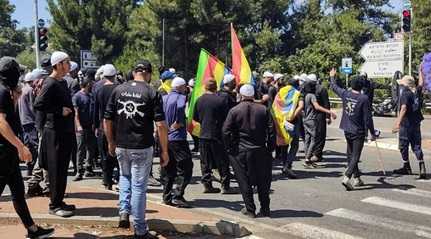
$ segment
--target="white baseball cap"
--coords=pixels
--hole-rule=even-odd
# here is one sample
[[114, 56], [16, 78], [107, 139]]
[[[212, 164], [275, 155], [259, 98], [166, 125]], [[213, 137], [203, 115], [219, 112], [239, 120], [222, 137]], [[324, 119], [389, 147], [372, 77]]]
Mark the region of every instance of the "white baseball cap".
[[273, 78], [274, 76], [271, 72], [267, 71], [265, 71], [263, 75], [263, 77]]
[[223, 83], [223, 84], [227, 84], [231, 82], [235, 79], [235, 76], [231, 74], [227, 74], [224, 76]]
[[302, 79], [301, 78], [299, 75], [295, 75], [294, 74], [293, 79], [298, 80]]
[[116, 68], [111, 64], [107, 64], [103, 66], [103, 76], [105, 77], [109, 77], [116, 76], [117, 74]]
[[277, 81], [282, 78], [284, 77], [284, 75], [280, 73], [275, 73], [274, 76], [274, 80]]
[[72, 61], [70, 63], [70, 71], [76, 71], [74, 70], [78, 69], [78, 64], [76, 62]]
[[175, 77], [172, 81], [171, 86], [173, 87], [171, 88], [176, 88], [183, 85], [186, 85], [186, 82], [183, 78], [179, 77]]
[[317, 76], [314, 74], [309, 74], [307, 77], [307, 79], [308, 81], [317, 82]]
[[250, 84], [244, 84], [240, 89], [240, 94], [246, 97], [253, 97], [255, 93], [254, 91], [254, 87]]
[[25, 82], [29, 82], [34, 81], [34, 80], [33, 76], [31, 72], [28, 72], [25, 76], [23, 81]]
[[69, 55], [63, 52], [59, 51], [56, 51], [52, 53], [50, 60], [52, 66], [56, 65], [61, 62], [69, 58]]
[[195, 80], [193, 78], [188, 81], [188, 85], [191, 87], [194, 87]]

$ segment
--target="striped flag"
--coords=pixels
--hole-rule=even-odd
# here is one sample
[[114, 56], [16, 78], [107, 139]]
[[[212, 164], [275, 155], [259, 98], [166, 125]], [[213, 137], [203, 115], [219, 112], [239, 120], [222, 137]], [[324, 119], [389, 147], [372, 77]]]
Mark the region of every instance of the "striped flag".
[[206, 82], [210, 79], [214, 79], [217, 83], [219, 88], [221, 84], [225, 74], [229, 73], [229, 70], [225, 66], [225, 64], [209, 53], [205, 49], [201, 49], [195, 83], [191, 97], [188, 107], [187, 120], [187, 126], [188, 132], [198, 137], [200, 133], [200, 126], [198, 122], [193, 121], [193, 117], [196, 103], [197, 99], [204, 94], [205, 90], [205, 86]]
[[238, 85], [241, 84], [251, 84], [255, 85], [255, 82], [248, 62], [236, 33], [234, 27], [233, 29], [233, 24], [231, 24], [231, 28], [232, 62], [232, 71]]

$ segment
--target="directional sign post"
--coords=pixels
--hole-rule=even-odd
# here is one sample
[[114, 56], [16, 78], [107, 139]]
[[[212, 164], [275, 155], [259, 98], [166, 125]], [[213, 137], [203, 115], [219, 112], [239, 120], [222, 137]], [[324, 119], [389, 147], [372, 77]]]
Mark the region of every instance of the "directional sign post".
[[346, 73], [346, 88], [348, 88], [348, 79], [350, 74], [352, 74], [352, 67], [353, 63], [352, 58], [343, 58], [342, 61], [341, 70], [345, 75]]
[[361, 66], [360, 71], [362, 72], [366, 72], [369, 78], [388, 78], [392, 77], [397, 70], [403, 72], [404, 66], [404, 46], [403, 41], [389, 41], [387, 42], [380, 42], [368, 43], [364, 45], [359, 54], [365, 59], [365, 63]]
[[39, 28], [43, 28], [45, 25], [45, 21], [43, 19], [39, 19], [38, 22], [38, 26]]
[[98, 67], [97, 60], [97, 58], [93, 55], [91, 51], [87, 50], [81, 50], [81, 68], [87, 68], [94, 67]]

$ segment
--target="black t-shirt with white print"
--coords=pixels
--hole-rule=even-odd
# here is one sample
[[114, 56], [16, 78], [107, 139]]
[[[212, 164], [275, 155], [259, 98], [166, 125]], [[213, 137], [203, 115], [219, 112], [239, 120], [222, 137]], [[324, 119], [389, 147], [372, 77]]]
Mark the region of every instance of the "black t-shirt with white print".
[[151, 86], [147, 83], [143, 81], [129, 81], [115, 88], [106, 107], [104, 118], [110, 120], [114, 121], [116, 147], [130, 149], [142, 149], [150, 147], [154, 145], [154, 122], [163, 121], [165, 120], [161, 95]]

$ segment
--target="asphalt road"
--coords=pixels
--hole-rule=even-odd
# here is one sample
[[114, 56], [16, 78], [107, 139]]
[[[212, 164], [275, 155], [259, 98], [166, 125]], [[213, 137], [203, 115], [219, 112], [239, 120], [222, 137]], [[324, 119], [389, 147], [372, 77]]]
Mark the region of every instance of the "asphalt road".
[[[369, 146], [364, 148], [360, 169], [364, 174], [363, 179], [366, 185], [352, 192], [346, 192], [340, 183], [345, 169], [345, 150], [346, 146], [342, 138], [342, 132], [335, 128], [339, 124], [335, 121], [328, 130], [328, 139], [322, 168], [316, 169], [304, 169], [301, 161], [294, 161], [294, 168], [299, 175], [299, 179], [289, 180], [280, 175], [281, 168], [278, 162], [274, 161], [271, 201], [271, 218], [250, 219], [241, 215], [240, 210], [243, 206], [241, 195], [202, 194], [203, 188], [199, 181], [201, 175], [199, 159], [195, 154], [194, 163], [194, 173], [192, 184], [187, 188], [185, 197], [194, 206], [193, 210], [203, 213], [215, 214], [227, 220], [239, 221], [254, 233], [252, 238], [314, 238], [318, 239], [333, 238], [386, 238], [390, 239], [413, 238], [431, 238], [431, 180], [416, 180], [417, 175], [399, 177], [392, 175], [390, 171], [401, 166], [400, 154], [396, 151], [380, 150], [383, 160], [387, 175], [383, 175], [379, 161], [378, 150]], [[391, 127], [394, 119], [378, 118], [376, 124], [385, 131]], [[162, 188], [150, 187], [149, 200], [160, 201]], [[100, 180], [85, 180], [81, 183], [100, 187]], [[412, 154], [411, 161], [414, 173], [418, 173], [418, 164]], [[431, 132], [427, 129], [431, 126], [429, 117], [423, 127], [423, 131]], [[159, 167], [155, 158], [154, 170], [156, 175]], [[425, 159], [428, 167], [430, 155], [425, 154]], [[299, 152], [298, 158], [303, 160], [303, 153]], [[236, 181], [231, 186], [237, 187]], [[221, 185], [214, 183], [217, 188]]]

